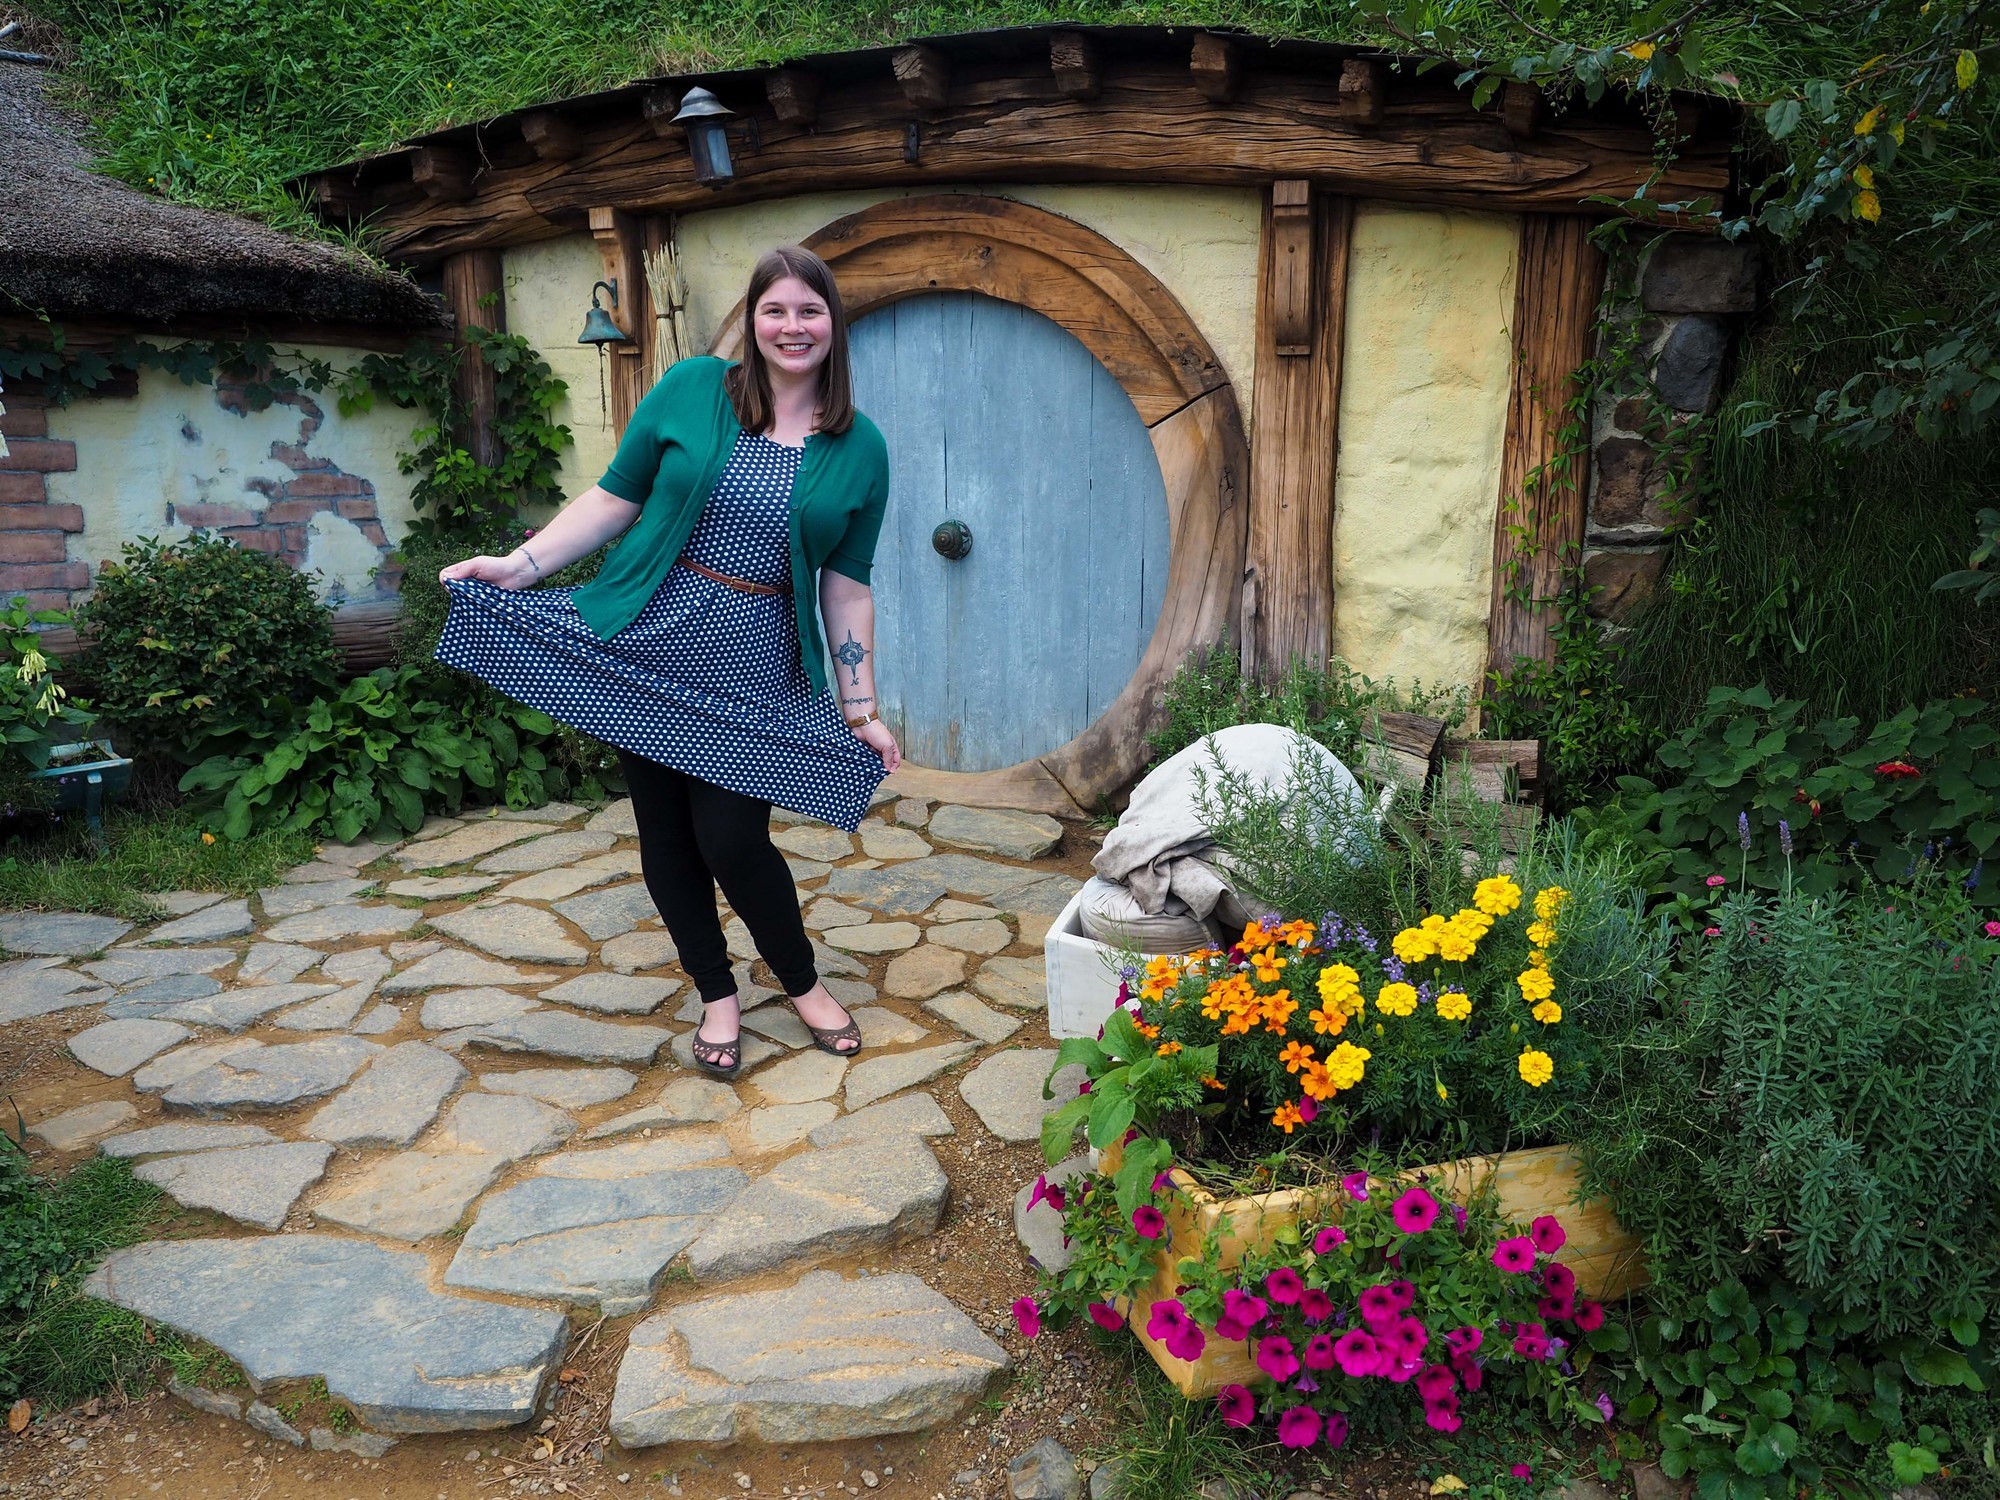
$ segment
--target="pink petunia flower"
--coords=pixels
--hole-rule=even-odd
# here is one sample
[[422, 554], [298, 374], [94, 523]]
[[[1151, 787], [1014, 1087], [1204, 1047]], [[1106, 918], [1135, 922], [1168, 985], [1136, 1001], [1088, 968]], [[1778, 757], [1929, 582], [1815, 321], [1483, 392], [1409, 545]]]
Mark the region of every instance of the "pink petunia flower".
[[1416, 1292], [1414, 1284], [1406, 1279], [1387, 1283], [1383, 1289], [1389, 1294], [1396, 1310], [1400, 1312], [1406, 1310], [1414, 1304]]
[[1318, 1334], [1309, 1339], [1302, 1361], [1307, 1369], [1324, 1371], [1333, 1368], [1336, 1362], [1334, 1336], [1330, 1334]]
[[1469, 1356], [1453, 1355], [1452, 1360], [1452, 1367], [1468, 1392], [1478, 1392], [1483, 1384], [1483, 1370], [1478, 1361]]
[[1265, 1300], [1237, 1288], [1228, 1288], [1222, 1295], [1226, 1315], [1239, 1321], [1247, 1328], [1253, 1328], [1268, 1315], [1269, 1307]]
[[1457, 1382], [1450, 1369], [1444, 1365], [1434, 1364], [1425, 1367], [1416, 1378], [1415, 1384], [1420, 1396], [1428, 1403], [1452, 1393], [1456, 1388]]
[[1530, 1228], [1530, 1236], [1536, 1249], [1542, 1253], [1552, 1255], [1564, 1247], [1566, 1240], [1566, 1234], [1559, 1222], [1554, 1217], [1545, 1215], [1533, 1219]]
[[1315, 1254], [1324, 1255], [1346, 1242], [1348, 1236], [1340, 1226], [1328, 1226], [1319, 1230], [1314, 1238], [1312, 1247]]
[[1034, 1183], [1027, 1204], [1027, 1211], [1031, 1213], [1041, 1202], [1048, 1200], [1050, 1193], [1050, 1187], [1045, 1174], [1039, 1174]]
[[1124, 1316], [1114, 1307], [1106, 1303], [1093, 1301], [1087, 1305], [1087, 1313], [1097, 1325], [1109, 1332], [1115, 1332], [1124, 1327], [1125, 1321]]
[[1121, 1145], [1128, 1145], [1140, 1135], [1139, 1129], [1135, 1126], [1127, 1129], [1121, 1140]]
[[1150, 1190], [1155, 1194], [1170, 1190], [1172, 1186], [1172, 1178], [1171, 1169], [1157, 1173]]
[[1362, 1329], [1350, 1329], [1335, 1342], [1335, 1359], [1342, 1371], [1351, 1378], [1363, 1378], [1377, 1374], [1381, 1364], [1381, 1351], [1375, 1339]]
[[1467, 1230], [1468, 1214], [1466, 1209], [1463, 1205], [1454, 1203], [1451, 1207], [1455, 1230], [1461, 1234]]
[[2000, 938], [2000, 920], [1990, 920], [1984, 924], [1983, 931], [1989, 938]]
[[1340, 1412], [1333, 1412], [1326, 1415], [1325, 1434], [1327, 1445], [1332, 1448], [1339, 1448], [1343, 1446], [1348, 1437], [1349, 1425], [1346, 1415]]
[[1516, 1354], [1527, 1360], [1541, 1361], [1549, 1352], [1549, 1341], [1543, 1325], [1536, 1323], [1527, 1323], [1521, 1325], [1514, 1338], [1513, 1347]]
[[1300, 1371], [1301, 1363], [1290, 1340], [1282, 1336], [1260, 1338], [1256, 1346], [1254, 1360], [1260, 1370], [1281, 1385]]
[[1323, 1322], [1333, 1315], [1334, 1305], [1332, 1299], [1324, 1290], [1309, 1287], [1301, 1296], [1299, 1307], [1301, 1315], [1307, 1323], [1312, 1324]]
[[1281, 1266], [1270, 1272], [1265, 1279], [1265, 1289], [1271, 1300], [1282, 1305], [1296, 1305], [1305, 1289], [1302, 1279], [1296, 1269]]
[[1601, 1391], [1594, 1397], [1594, 1403], [1607, 1424], [1612, 1421], [1615, 1415], [1615, 1408], [1607, 1393]]
[[1024, 1295], [1015, 1300], [1011, 1308], [1022, 1336], [1029, 1339], [1037, 1337], [1040, 1330], [1040, 1312], [1037, 1304], [1032, 1296]]
[[1447, 1333], [1446, 1340], [1455, 1354], [1469, 1356], [1477, 1352], [1483, 1342], [1483, 1330], [1473, 1326], [1463, 1326]]
[[1311, 1095], [1307, 1094], [1301, 1096], [1295, 1107], [1302, 1123], [1311, 1123], [1316, 1117], [1319, 1107], [1318, 1103]]
[[1720, 887], [1727, 884], [1727, 878], [1719, 874], [1715, 874], [1706, 878], [1705, 882], [1706, 886], [1712, 889]]
[[1166, 1226], [1164, 1216], [1158, 1208], [1151, 1205], [1141, 1205], [1133, 1211], [1132, 1220], [1136, 1232], [1142, 1237], [1149, 1239], [1158, 1239]]
[[1594, 1331], [1603, 1325], [1605, 1318], [1604, 1308], [1600, 1302], [1586, 1301], [1577, 1312], [1574, 1320], [1578, 1329], [1586, 1333]]
[[1320, 1438], [1323, 1422], [1321, 1414], [1310, 1405], [1298, 1405], [1280, 1414], [1277, 1425], [1279, 1439], [1282, 1445], [1291, 1448], [1304, 1448], [1310, 1446]]
[[1573, 1296], [1550, 1293], [1538, 1300], [1537, 1311], [1540, 1316], [1550, 1321], [1569, 1320], [1576, 1311]]
[[1408, 1235], [1420, 1234], [1428, 1230], [1436, 1220], [1440, 1209], [1437, 1201], [1423, 1188], [1411, 1188], [1395, 1200], [1392, 1206], [1392, 1217], [1399, 1230]]
[[1223, 1422], [1228, 1426], [1242, 1428], [1250, 1426], [1255, 1416], [1255, 1401], [1248, 1389], [1240, 1384], [1228, 1384], [1217, 1393], [1216, 1402]]
[[1530, 1465], [1524, 1462], [1517, 1462], [1510, 1466], [1509, 1472], [1512, 1477], [1527, 1479], [1532, 1477], [1532, 1469]]
[[1417, 1318], [1405, 1316], [1398, 1318], [1386, 1337], [1386, 1341], [1396, 1352], [1399, 1358], [1406, 1361], [1420, 1361], [1430, 1340], [1430, 1333], [1425, 1324]]
[[1715, 926], [1710, 926], [1703, 929], [1703, 937], [1713, 938], [1721, 936], [1722, 932], [1720, 928]]
[[1359, 1298], [1359, 1307], [1363, 1319], [1371, 1328], [1390, 1324], [1402, 1310], [1390, 1288], [1385, 1285], [1375, 1285], [1363, 1289]]
[[1571, 1268], [1560, 1263], [1552, 1263], [1544, 1268], [1542, 1276], [1543, 1286], [1549, 1293], [1559, 1296], [1570, 1296], [1574, 1294], [1576, 1283], [1575, 1274]]
[[1200, 1358], [1206, 1346], [1206, 1336], [1199, 1326], [1190, 1321], [1184, 1326], [1168, 1336], [1164, 1343], [1169, 1353], [1175, 1358], [1192, 1363]]
[[1152, 1339], [1163, 1342], [1177, 1331], [1189, 1325], [1190, 1321], [1182, 1304], [1175, 1299], [1163, 1299], [1154, 1303], [1150, 1311], [1146, 1333]]
[[1086, 1078], [1079, 1084], [1078, 1091], [1079, 1096], [1091, 1094], [1092, 1089], [1092, 1085], [1090, 1080]]
[[1436, 1430], [1447, 1433], [1457, 1432], [1462, 1424], [1459, 1414], [1459, 1403], [1456, 1395], [1448, 1395], [1440, 1400], [1426, 1403], [1425, 1410], [1426, 1424]]
[[1367, 1176], [1366, 1172], [1354, 1172], [1343, 1177], [1341, 1185], [1353, 1201], [1360, 1202], [1368, 1201]]
[[1516, 1274], [1526, 1273], [1533, 1268], [1535, 1253], [1533, 1241], [1526, 1237], [1512, 1237], [1499, 1242], [1492, 1255], [1493, 1263], [1504, 1272]]

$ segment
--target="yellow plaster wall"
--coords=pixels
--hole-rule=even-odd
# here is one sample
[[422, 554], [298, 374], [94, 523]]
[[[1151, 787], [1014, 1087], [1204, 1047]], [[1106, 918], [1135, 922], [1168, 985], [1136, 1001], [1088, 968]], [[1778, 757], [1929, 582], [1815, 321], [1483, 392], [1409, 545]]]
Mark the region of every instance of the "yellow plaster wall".
[[[367, 413], [343, 418], [330, 392], [302, 397], [309, 405], [277, 403], [260, 412], [237, 412], [221, 406], [211, 385], [187, 385], [163, 371], [143, 370], [134, 397], [86, 398], [49, 411], [50, 434], [76, 443], [77, 468], [45, 476], [50, 501], [81, 506], [85, 527], [70, 543], [69, 558], [96, 567], [142, 536], [178, 540], [193, 528], [169, 515], [190, 504], [226, 505], [262, 513], [269, 500], [252, 481], [282, 485], [298, 473], [273, 455], [274, 447], [300, 447], [338, 472], [368, 481], [373, 486], [380, 520], [391, 543], [401, 539], [412, 517], [411, 478], [399, 472], [397, 455], [411, 447], [411, 433], [421, 419], [386, 402]], [[317, 585], [321, 598], [348, 599], [374, 595], [371, 572], [383, 560], [379, 549], [331, 507], [311, 517], [306, 566], [323, 574]], [[342, 367], [361, 356], [339, 348], [307, 347], [303, 352]]]
[[[1182, 187], [989, 187], [940, 185], [919, 190], [1006, 196], [1071, 218], [1122, 246], [1171, 290], [1214, 347], [1247, 413], [1251, 394], [1261, 197], [1255, 190]], [[524, 334], [571, 384], [570, 401], [559, 417], [569, 423], [579, 445], [563, 473], [571, 494], [600, 476], [611, 449], [600, 437], [595, 356], [573, 344], [602, 264], [588, 235], [505, 251], [509, 329]], [[678, 222], [681, 265], [689, 287], [688, 317], [694, 352], [703, 352], [745, 289], [755, 259], [774, 244], [797, 243], [833, 220], [889, 199], [919, 194], [913, 190], [820, 193], [683, 215]]]
[[1491, 560], [1506, 412], [1519, 231], [1516, 217], [1360, 204], [1355, 211], [1341, 389], [1334, 531], [1335, 651], [1369, 676], [1476, 685], [1484, 666], [1491, 583]]

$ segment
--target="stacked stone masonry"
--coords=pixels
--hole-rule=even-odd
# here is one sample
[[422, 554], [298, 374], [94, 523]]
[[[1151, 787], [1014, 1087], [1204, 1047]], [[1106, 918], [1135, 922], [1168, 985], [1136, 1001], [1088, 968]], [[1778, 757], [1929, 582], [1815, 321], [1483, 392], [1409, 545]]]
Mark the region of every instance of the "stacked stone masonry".
[[4, 398], [5, 412], [0, 417], [0, 434], [4, 434], [6, 453], [0, 460], [0, 604], [22, 595], [31, 609], [66, 609], [75, 591], [88, 586], [88, 565], [69, 559], [70, 538], [84, 529], [81, 506], [49, 503], [46, 475], [76, 470], [77, 458], [75, 444], [50, 438], [45, 398], [34, 392], [9, 389]]
[[1606, 393], [1593, 411], [1590, 501], [1583, 571], [1593, 614], [1615, 625], [1627, 621], [1655, 592], [1664, 571], [1672, 529], [1692, 516], [1688, 504], [1675, 493], [1671, 472], [1698, 423], [1713, 415], [1720, 401], [1732, 339], [1740, 320], [1756, 310], [1760, 265], [1752, 247], [1685, 235], [1664, 235], [1613, 258], [1610, 340], [1636, 325], [1648, 384], [1640, 394]]

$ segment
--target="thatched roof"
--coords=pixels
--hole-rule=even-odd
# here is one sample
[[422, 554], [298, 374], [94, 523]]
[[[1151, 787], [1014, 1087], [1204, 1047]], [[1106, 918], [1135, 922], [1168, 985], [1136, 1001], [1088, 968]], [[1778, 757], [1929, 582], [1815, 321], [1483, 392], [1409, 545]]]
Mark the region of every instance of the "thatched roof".
[[441, 304], [404, 279], [349, 250], [296, 238], [250, 220], [170, 202], [91, 171], [81, 122], [46, 97], [47, 74], [39, 68], [0, 61], [0, 246], [0, 312], [39, 312], [58, 320], [124, 321], [166, 331], [179, 325], [330, 324], [384, 331], [439, 329], [448, 318]]

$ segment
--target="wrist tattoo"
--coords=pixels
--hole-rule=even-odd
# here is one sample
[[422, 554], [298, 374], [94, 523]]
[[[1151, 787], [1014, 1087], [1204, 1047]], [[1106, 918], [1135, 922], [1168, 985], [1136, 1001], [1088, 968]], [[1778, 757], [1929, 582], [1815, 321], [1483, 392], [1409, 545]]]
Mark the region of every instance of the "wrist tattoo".
[[859, 686], [859, 668], [871, 653], [855, 638], [850, 630], [847, 634], [847, 638], [833, 653], [836, 660], [850, 670], [850, 685]]
[[857, 705], [874, 703], [875, 699], [873, 695], [851, 697], [843, 697], [840, 701], [845, 705]]

